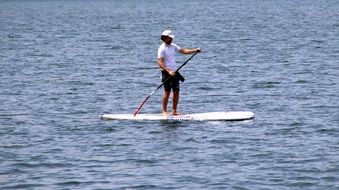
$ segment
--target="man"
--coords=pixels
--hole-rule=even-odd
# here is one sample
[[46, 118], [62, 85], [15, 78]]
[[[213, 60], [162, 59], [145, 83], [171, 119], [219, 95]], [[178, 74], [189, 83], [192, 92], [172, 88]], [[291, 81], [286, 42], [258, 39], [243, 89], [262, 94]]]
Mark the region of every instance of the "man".
[[158, 60], [157, 61], [161, 69], [162, 75], [162, 81], [166, 80], [170, 76], [172, 77], [164, 83], [164, 92], [162, 98], [162, 111], [163, 115], [168, 115], [167, 108], [168, 100], [172, 89], [173, 90], [172, 107], [172, 115], [178, 115], [177, 108], [178, 103], [179, 99], [179, 79], [183, 79], [181, 75], [175, 72], [177, 69], [175, 57], [175, 53], [178, 52], [182, 54], [192, 54], [196, 52], [201, 52], [200, 48], [188, 49], [184, 48], [180, 48], [180, 47], [171, 41], [176, 37], [172, 34], [171, 30], [166, 30], [162, 32], [161, 39], [164, 42], [160, 46], [158, 50], [158, 57], [157, 55]]

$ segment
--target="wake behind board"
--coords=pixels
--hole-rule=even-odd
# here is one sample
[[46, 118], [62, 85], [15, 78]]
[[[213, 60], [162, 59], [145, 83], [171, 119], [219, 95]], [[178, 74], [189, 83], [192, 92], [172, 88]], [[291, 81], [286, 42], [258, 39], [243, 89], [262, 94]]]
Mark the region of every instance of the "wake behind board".
[[161, 114], [138, 114], [135, 116], [132, 114], [104, 114], [99, 117], [103, 120], [125, 120], [144, 121], [142, 120], [149, 121], [236, 121], [249, 120], [254, 119], [254, 114], [253, 112], [245, 111], [232, 111], [228, 112], [213, 112], [201, 113], [189, 114], [175, 115], [171, 115], [165, 116]]

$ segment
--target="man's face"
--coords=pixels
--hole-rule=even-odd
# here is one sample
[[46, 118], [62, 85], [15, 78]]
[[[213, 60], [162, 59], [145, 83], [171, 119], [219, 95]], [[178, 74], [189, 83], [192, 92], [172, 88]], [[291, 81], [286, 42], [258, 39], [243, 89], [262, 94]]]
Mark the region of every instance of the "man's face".
[[164, 42], [168, 45], [170, 45], [172, 41], [172, 38], [171, 38], [167, 36], [164, 37]]

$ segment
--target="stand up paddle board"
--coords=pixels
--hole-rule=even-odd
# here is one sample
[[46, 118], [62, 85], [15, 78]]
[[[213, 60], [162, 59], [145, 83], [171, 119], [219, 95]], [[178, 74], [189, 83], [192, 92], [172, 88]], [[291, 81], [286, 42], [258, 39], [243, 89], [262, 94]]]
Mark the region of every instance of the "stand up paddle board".
[[215, 112], [199, 113], [189, 114], [175, 115], [171, 115], [165, 116], [161, 114], [138, 114], [135, 116], [132, 114], [104, 114], [99, 117], [103, 120], [129, 120], [140, 121], [144, 120], [149, 121], [236, 121], [249, 120], [254, 119], [254, 114], [253, 112], [245, 111], [232, 111], [228, 112]]

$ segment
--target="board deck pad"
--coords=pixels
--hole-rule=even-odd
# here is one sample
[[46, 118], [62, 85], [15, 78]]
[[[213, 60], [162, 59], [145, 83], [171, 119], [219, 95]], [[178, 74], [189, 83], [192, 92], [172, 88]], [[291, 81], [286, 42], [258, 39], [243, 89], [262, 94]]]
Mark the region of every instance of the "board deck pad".
[[236, 121], [249, 120], [254, 119], [254, 113], [249, 111], [229, 111], [227, 112], [215, 112], [197, 113], [191, 114], [171, 115], [167, 115], [167, 116], [160, 114], [138, 114], [135, 116], [132, 114], [104, 114], [99, 117], [103, 120], [130, 120], [141, 121], [145, 120], [152, 121]]

